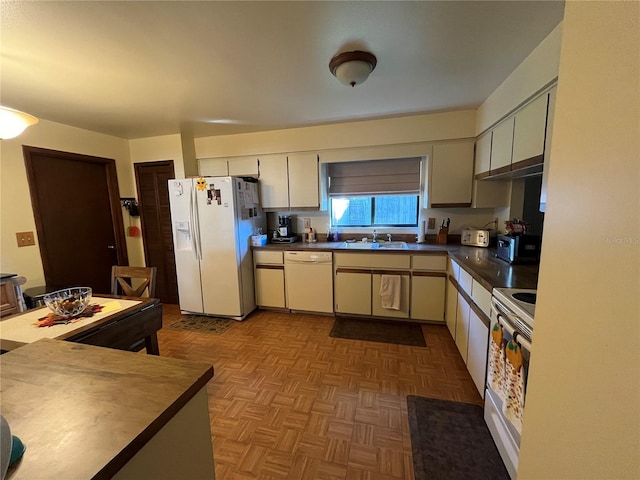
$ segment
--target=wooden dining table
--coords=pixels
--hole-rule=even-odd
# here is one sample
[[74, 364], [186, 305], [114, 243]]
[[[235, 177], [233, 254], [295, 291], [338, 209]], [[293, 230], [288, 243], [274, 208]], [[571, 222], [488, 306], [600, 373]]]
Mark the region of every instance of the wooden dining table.
[[143, 298], [106, 295], [93, 296], [88, 306], [100, 305], [103, 309], [90, 317], [77, 319], [76, 321], [44, 327], [38, 326], [38, 322], [52, 312], [46, 307], [38, 308], [4, 318], [0, 322], [0, 350], [4, 352], [9, 351], [44, 338], [54, 339], [131, 351], [138, 351], [145, 346], [148, 354], [159, 355], [157, 332], [162, 326], [162, 305], [158, 298]]

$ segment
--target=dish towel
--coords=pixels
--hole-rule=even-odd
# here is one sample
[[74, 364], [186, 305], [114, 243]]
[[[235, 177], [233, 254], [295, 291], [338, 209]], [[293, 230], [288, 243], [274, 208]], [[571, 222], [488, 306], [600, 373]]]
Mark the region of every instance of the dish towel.
[[507, 397], [503, 405], [503, 411], [506, 417], [513, 425], [520, 434], [522, 427], [522, 420], [524, 405], [524, 376], [523, 359], [520, 347], [515, 341], [511, 340], [507, 343], [506, 350], [506, 360], [505, 365], [506, 369], [505, 390]]
[[489, 361], [487, 375], [487, 383], [496, 394], [504, 401], [506, 397], [505, 390], [505, 344], [502, 326], [496, 323], [492, 330], [490, 338], [489, 355]]
[[386, 309], [395, 310], [400, 310], [401, 292], [401, 276], [397, 275], [381, 275], [381, 281], [379, 294], [381, 297], [381, 306]]

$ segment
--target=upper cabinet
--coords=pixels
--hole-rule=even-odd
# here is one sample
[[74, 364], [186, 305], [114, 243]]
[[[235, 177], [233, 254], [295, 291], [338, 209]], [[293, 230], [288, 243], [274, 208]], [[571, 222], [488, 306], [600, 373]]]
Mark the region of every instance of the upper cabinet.
[[549, 167], [551, 144], [553, 129], [554, 113], [555, 109], [556, 95], [557, 88], [555, 87], [549, 92], [548, 109], [547, 132], [545, 140], [543, 171], [539, 210], [546, 213], [547, 195], [547, 183]]
[[258, 160], [257, 156], [248, 156], [244, 157], [218, 158], [199, 159], [199, 174], [202, 176], [237, 176], [258, 177], [259, 173], [258, 166]]
[[476, 178], [489, 175], [491, 156], [492, 138], [493, 132], [490, 131], [479, 137], [476, 142], [475, 159], [475, 167], [474, 171]]
[[259, 160], [259, 174], [262, 205], [262, 209], [298, 209], [302, 208], [319, 209], [319, 183], [318, 156], [314, 153], [301, 153], [286, 155], [282, 154], [261, 156]]
[[512, 151], [514, 128], [514, 117], [509, 117], [493, 129], [493, 135], [490, 165], [491, 174], [501, 173], [510, 170], [512, 158]]
[[199, 174], [204, 177], [229, 176], [228, 167], [228, 162], [226, 158], [208, 158], [206, 159], [199, 159], [198, 162]]
[[461, 142], [448, 144], [434, 144], [430, 168], [428, 192], [429, 204], [431, 208], [464, 207], [471, 207], [472, 196], [474, 165], [474, 144], [469, 142]]
[[287, 169], [287, 156], [282, 154], [260, 156], [260, 166], [259, 187], [261, 194], [261, 205], [263, 209], [285, 209], [289, 208], [289, 183]]
[[544, 94], [531, 102], [515, 115], [512, 164], [533, 159], [533, 162], [541, 163], [543, 154], [545, 149], [545, 141], [547, 121], [548, 94]]
[[[549, 100], [551, 91], [547, 90], [499, 123], [490, 131], [479, 137], [476, 146], [476, 158], [475, 179], [480, 180], [486, 178], [498, 178], [509, 179], [542, 172], [543, 157], [548, 147], [548, 137], [550, 137], [550, 124], [553, 110], [549, 108]], [[487, 168], [487, 158], [490, 162]]]
[[318, 156], [314, 153], [300, 153], [298, 154], [290, 154], [288, 157], [289, 200], [290, 208], [319, 208], [319, 173]]
[[241, 176], [258, 177], [259, 173], [258, 159], [257, 156], [249, 156], [247, 157], [236, 157], [228, 160], [228, 164], [229, 176]]

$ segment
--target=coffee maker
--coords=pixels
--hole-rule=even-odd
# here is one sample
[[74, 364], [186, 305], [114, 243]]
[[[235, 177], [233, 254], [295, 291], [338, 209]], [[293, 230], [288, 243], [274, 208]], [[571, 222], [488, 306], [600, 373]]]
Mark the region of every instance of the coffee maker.
[[293, 231], [293, 219], [291, 215], [279, 215], [278, 218], [278, 227], [272, 238], [272, 243], [293, 243], [297, 240], [297, 236]]

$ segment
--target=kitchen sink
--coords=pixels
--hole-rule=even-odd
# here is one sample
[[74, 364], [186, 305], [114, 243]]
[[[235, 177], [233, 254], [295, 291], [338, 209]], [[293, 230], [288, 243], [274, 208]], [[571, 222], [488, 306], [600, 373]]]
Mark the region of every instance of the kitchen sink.
[[406, 242], [398, 241], [392, 241], [390, 242], [342, 242], [339, 246], [339, 248], [354, 249], [364, 250], [381, 249], [408, 249], [408, 246]]
[[408, 249], [408, 246], [406, 242], [400, 241], [390, 241], [392, 242], [387, 242], [381, 243], [379, 248], [396, 249]]
[[380, 247], [380, 243], [366, 242], [342, 242], [339, 246], [340, 248], [353, 249], [365, 250], [376, 249]]

